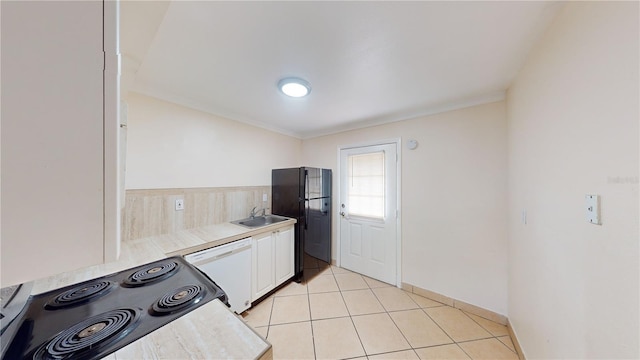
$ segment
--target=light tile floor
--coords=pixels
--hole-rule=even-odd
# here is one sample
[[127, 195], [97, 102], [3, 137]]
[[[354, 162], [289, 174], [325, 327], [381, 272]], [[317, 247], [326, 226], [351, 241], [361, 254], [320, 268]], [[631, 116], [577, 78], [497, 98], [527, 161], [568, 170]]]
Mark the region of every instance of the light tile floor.
[[273, 345], [273, 354], [276, 359], [518, 359], [512, 342], [505, 326], [417, 295], [359, 274], [318, 261], [308, 256], [305, 260], [305, 280], [301, 283], [291, 283], [243, 314], [244, 320]]

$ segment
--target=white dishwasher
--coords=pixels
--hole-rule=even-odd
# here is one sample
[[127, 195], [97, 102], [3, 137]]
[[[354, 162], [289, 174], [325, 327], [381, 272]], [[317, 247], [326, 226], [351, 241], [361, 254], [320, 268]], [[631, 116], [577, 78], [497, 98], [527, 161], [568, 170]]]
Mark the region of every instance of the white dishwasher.
[[185, 260], [194, 265], [212, 279], [226, 293], [231, 309], [238, 314], [249, 308], [251, 304], [251, 248], [252, 238], [246, 238], [191, 254], [185, 256]]

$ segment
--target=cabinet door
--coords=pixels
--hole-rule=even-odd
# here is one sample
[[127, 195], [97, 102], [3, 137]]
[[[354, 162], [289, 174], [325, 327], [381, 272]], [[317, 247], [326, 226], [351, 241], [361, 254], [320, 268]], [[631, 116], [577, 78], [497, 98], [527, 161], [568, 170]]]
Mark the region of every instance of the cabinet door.
[[294, 275], [294, 234], [293, 227], [289, 227], [276, 232], [275, 241], [275, 272], [276, 286], [286, 281]]
[[273, 236], [271, 232], [260, 234], [253, 237], [253, 243], [252, 256], [253, 260], [252, 283], [252, 301], [254, 301], [275, 288], [274, 265], [274, 249]]
[[[105, 192], [105, 158], [113, 154], [104, 152], [106, 126], [118, 127], [116, 123], [105, 124], [103, 106], [104, 96], [105, 38], [113, 39], [115, 35], [103, 36], [103, 27], [107, 21], [116, 22], [103, 14], [103, 3], [99, 1], [46, 2], [20, 1], [1, 1], [1, 70], [1, 138], [2, 168], [1, 190], [2, 286], [28, 281], [103, 262], [105, 257], [104, 226], [105, 218], [116, 219], [116, 215], [104, 211], [105, 202], [116, 199]], [[116, 236], [115, 228], [109, 230]]]

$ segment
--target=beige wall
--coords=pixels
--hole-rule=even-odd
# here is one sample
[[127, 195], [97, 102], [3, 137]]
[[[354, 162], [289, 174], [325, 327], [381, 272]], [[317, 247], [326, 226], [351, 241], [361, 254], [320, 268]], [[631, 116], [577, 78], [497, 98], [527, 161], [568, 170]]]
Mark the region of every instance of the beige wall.
[[[402, 281], [426, 289], [503, 314], [507, 313], [507, 304], [506, 185], [506, 111], [504, 102], [497, 102], [420, 118], [305, 140], [303, 144], [303, 161], [305, 165], [334, 169], [334, 182], [339, 181], [336, 177], [338, 146], [402, 137], [402, 208]], [[404, 145], [408, 139], [416, 139], [419, 143], [417, 150], [409, 151]], [[332, 258], [336, 258], [337, 221], [334, 221]], [[333, 213], [338, 214], [339, 199], [335, 197]]]
[[[638, 191], [639, 49], [638, 2], [573, 2], [565, 6], [531, 54], [508, 93], [509, 147], [509, 318], [527, 358], [639, 358], [638, 245]], [[589, 224], [585, 217], [585, 194], [601, 194], [602, 226]], [[527, 210], [527, 225], [522, 224], [520, 212]]]
[[271, 168], [298, 166], [300, 161], [301, 140], [230, 120], [218, 117], [172, 103], [134, 93], [129, 93], [126, 100], [128, 106], [127, 161], [125, 185], [126, 189], [142, 189], [253, 186], [271, 185]]

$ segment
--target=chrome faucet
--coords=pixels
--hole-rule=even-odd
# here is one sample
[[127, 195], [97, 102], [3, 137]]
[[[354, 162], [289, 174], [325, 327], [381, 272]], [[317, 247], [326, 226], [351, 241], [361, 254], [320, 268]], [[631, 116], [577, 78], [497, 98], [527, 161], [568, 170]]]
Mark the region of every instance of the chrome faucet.
[[262, 212], [261, 216], [264, 217], [266, 213], [266, 208], [263, 208], [256, 210], [257, 209], [257, 205], [256, 207], [253, 207], [250, 213], [250, 218], [253, 218], [257, 216], [258, 212]]

